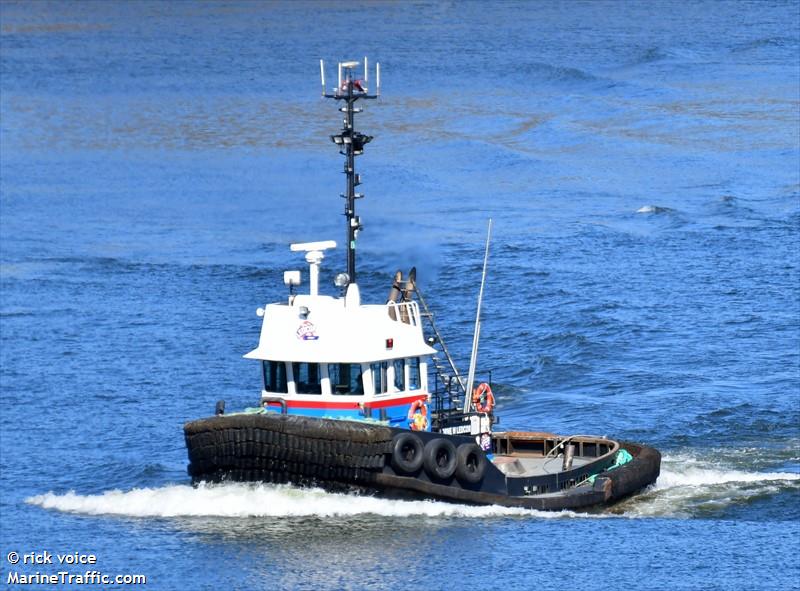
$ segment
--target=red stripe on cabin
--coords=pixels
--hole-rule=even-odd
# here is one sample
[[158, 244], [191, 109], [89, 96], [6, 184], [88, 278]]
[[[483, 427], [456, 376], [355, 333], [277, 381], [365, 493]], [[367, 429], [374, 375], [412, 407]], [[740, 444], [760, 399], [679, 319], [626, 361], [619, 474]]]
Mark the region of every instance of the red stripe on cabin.
[[374, 400], [370, 403], [365, 403], [365, 408], [383, 408], [405, 404], [410, 404], [417, 400], [427, 401], [428, 393], [420, 395], [420, 394], [412, 396], [401, 398], [385, 400]]

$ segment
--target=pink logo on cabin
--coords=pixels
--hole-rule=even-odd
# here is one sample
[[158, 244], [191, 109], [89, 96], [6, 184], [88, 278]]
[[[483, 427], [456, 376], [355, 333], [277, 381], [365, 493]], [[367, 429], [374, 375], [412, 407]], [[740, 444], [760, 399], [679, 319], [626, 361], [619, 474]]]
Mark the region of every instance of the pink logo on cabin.
[[316, 340], [320, 337], [316, 333], [316, 328], [314, 324], [309, 321], [304, 321], [299, 327], [296, 332], [297, 338], [301, 340]]

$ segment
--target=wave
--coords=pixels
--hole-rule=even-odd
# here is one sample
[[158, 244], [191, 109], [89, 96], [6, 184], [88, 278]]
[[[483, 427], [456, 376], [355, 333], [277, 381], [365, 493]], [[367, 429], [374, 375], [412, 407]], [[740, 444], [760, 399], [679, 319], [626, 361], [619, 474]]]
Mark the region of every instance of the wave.
[[517, 76], [521, 75], [529, 79], [557, 84], [599, 84], [608, 86], [612, 86], [616, 83], [611, 79], [598, 76], [588, 71], [579, 68], [567, 66], [563, 66], [540, 62], [520, 63], [514, 70], [514, 75]]
[[732, 47], [731, 51], [735, 53], [738, 52], [743, 52], [765, 48], [772, 48], [776, 47], [781, 48], [786, 47], [793, 48], [797, 46], [797, 40], [791, 37], [777, 36], [761, 38], [737, 44]]
[[763, 472], [740, 469], [699, 459], [687, 454], [663, 457], [661, 473], [656, 483], [645, 492], [624, 502], [612, 510], [616, 513], [628, 517], [673, 517], [680, 518], [705, 517], [723, 514], [727, 508], [792, 491], [800, 491], [800, 474], [793, 472]]
[[549, 512], [494, 506], [471, 506], [432, 501], [410, 501], [332, 493], [319, 489], [280, 485], [243, 483], [201, 484], [195, 487], [185, 484], [170, 484], [153, 488], [115, 489], [96, 494], [81, 494], [71, 491], [61, 494], [49, 492], [27, 498], [24, 502], [45, 509], [77, 514], [148, 518], [181, 518], [204, 517], [239, 518], [265, 517], [280, 518], [308, 517], [337, 518], [369, 515], [390, 518], [432, 517], [481, 519], [490, 518], [648, 518], [652, 517], [681, 518], [714, 517], [729, 507], [785, 493], [800, 492], [800, 473], [778, 471], [764, 472], [730, 467], [681, 453], [663, 457], [661, 474], [656, 483], [641, 493], [603, 512], [582, 513], [569, 511]]
[[36, 312], [32, 310], [20, 308], [15, 308], [11, 309], [5, 310], [0, 310], [0, 318], [7, 318], [28, 317], [35, 316]]
[[644, 50], [638, 55], [634, 57], [628, 65], [633, 66], [652, 63], [662, 61], [674, 56], [662, 48], [658, 47], [651, 47]]
[[[151, 261], [129, 260], [121, 258], [88, 256], [84, 257], [48, 257], [24, 260], [17, 262], [0, 265], [0, 276], [5, 280], [22, 280], [51, 279], [57, 276], [63, 281], [81, 281], [87, 275], [95, 272], [104, 275], [136, 274], [165, 272], [170, 273], [178, 272], [195, 274], [204, 273], [214, 276], [227, 277], [236, 276], [246, 279], [258, 279], [279, 277], [279, 272], [272, 268], [266, 268], [245, 262], [239, 263], [208, 262], [200, 263], [181, 260]], [[267, 247], [262, 247], [261, 252], [267, 251]]]
[[697, 53], [685, 47], [674, 47], [668, 48], [657, 46], [650, 46], [648, 47], [643, 47], [637, 51], [631, 52], [629, 60], [625, 62], [618, 68], [622, 70], [663, 62], [682, 63], [695, 61], [697, 58]]
[[638, 209], [635, 213], [646, 214], [659, 214], [672, 213], [676, 210], [670, 208], [661, 206], [653, 205], [647, 205]]
[[771, 483], [783, 481], [800, 483], [800, 474], [788, 472], [749, 472], [741, 470], [732, 470], [718, 469], [694, 465], [690, 462], [677, 470], [673, 464], [667, 464], [667, 469], [663, 470], [655, 486], [655, 490], [666, 490], [678, 487], [701, 487], [748, 483]]
[[366, 496], [354, 497], [350, 495], [326, 492], [320, 489], [302, 489], [286, 485], [227, 483], [223, 484], [202, 484], [196, 487], [182, 484], [168, 485], [156, 488], [138, 488], [127, 491], [114, 490], [92, 495], [83, 495], [72, 491], [62, 494], [50, 492], [25, 499], [27, 503], [47, 509], [90, 515], [108, 515], [145, 518], [152, 517], [345, 517], [368, 514], [389, 517], [406, 517], [410, 516], [486, 518], [540, 514], [548, 518], [560, 515], [529, 511], [517, 508], [468, 506], [429, 501], [399, 501]]

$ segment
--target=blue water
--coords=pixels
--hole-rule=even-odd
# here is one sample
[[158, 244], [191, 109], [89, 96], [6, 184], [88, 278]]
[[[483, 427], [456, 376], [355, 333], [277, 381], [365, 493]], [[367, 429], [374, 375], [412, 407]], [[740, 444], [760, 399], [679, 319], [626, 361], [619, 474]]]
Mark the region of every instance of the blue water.
[[[3, 2], [0, 6], [0, 287], [0, 573], [56, 573], [55, 566], [9, 565], [8, 552], [93, 552], [103, 574], [146, 574], [148, 589], [644, 589], [800, 589], [800, 63], [799, 2], [599, 2], [395, 3]], [[358, 127], [376, 137], [358, 161], [367, 197], [357, 204], [366, 228], [359, 240], [360, 281], [368, 299], [385, 299], [394, 271], [413, 266], [459, 365], [467, 367], [486, 220], [495, 220], [479, 362], [484, 377], [491, 370], [503, 427], [600, 434], [650, 443], [664, 452], [662, 476], [653, 488], [599, 515], [555, 514], [351, 498], [283, 487], [189, 487], [182, 423], [211, 413], [217, 398], [236, 408], [252, 405], [258, 394], [259, 368], [240, 357], [258, 342], [257, 307], [285, 296], [281, 272], [301, 265], [288, 242], [343, 238], [341, 158], [326, 136], [341, 126], [334, 105], [319, 98], [318, 60], [355, 59], [381, 60], [383, 98], [367, 105]], [[326, 260], [324, 286], [345, 266], [341, 249]]]

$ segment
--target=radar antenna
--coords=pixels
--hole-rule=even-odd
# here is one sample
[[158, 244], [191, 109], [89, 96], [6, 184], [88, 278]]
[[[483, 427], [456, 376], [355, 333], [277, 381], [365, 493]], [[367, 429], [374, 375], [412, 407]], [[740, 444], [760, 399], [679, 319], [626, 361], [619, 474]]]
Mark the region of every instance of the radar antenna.
[[375, 64], [375, 94], [370, 94], [367, 85], [369, 77], [368, 62], [365, 56], [362, 79], [357, 76], [356, 69], [361, 64], [357, 61], [339, 62], [337, 85], [332, 92], [326, 92], [324, 60], [320, 60], [320, 72], [323, 97], [345, 102], [338, 110], [345, 113], [342, 131], [329, 137], [340, 149], [340, 154], [345, 156], [344, 172], [346, 176], [346, 192], [340, 195], [346, 200], [344, 213], [347, 223], [347, 267], [348, 283], [356, 283], [355, 259], [356, 241], [359, 231], [364, 228], [355, 212], [355, 200], [365, 197], [362, 193], [356, 193], [355, 188], [361, 184], [361, 176], [355, 172], [355, 156], [363, 154], [364, 146], [374, 138], [354, 130], [354, 115], [361, 112], [362, 108], [356, 108], [355, 103], [360, 99], [377, 99], [380, 94], [380, 63]]

